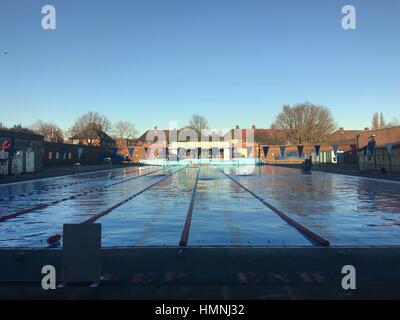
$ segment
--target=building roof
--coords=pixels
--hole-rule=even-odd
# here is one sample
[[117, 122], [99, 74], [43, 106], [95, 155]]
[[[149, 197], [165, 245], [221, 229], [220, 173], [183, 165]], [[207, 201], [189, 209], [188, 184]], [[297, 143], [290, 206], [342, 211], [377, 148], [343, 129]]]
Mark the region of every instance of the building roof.
[[357, 137], [357, 135], [363, 130], [346, 130], [342, 127], [330, 134], [328, 138], [329, 142], [334, 143], [356, 143]]
[[[102, 130], [100, 129], [93, 129], [92, 132], [93, 133], [96, 135], [99, 140], [109, 142], [115, 142], [115, 140]], [[86, 140], [88, 137], [82, 132], [80, 133], [75, 135], [68, 140]], [[90, 137], [92, 139], [95, 137]]]
[[[265, 144], [283, 143], [286, 136], [285, 130], [277, 129], [254, 129], [254, 138], [255, 142]], [[162, 130], [158, 129], [148, 130], [141, 135], [141, 136], [135, 141], [140, 144], [148, 143], [147, 138], [148, 134], [151, 133], [151, 136], [164, 136], [167, 142], [170, 143], [170, 133], [174, 133], [177, 137], [181, 136], [181, 139], [177, 139], [180, 141], [185, 141], [186, 137], [184, 134], [184, 130], [189, 128], [187, 127], [176, 130], [172, 130], [171, 132], [168, 130]], [[238, 127], [229, 130], [222, 136], [221, 136], [220, 140], [223, 141], [225, 136], [229, 135], [234, 139], [239, 134], [241, 138], [245, 135], [244, 131], [250, 129], [240, 129]], [[198, 140], [201, 141], [208, 140], [207, 137], [200, 137], [198, 132]], [[182, 138], [182, 134], [184, 138]]]
[[[188, 127], [183, 127], [185, 128], [170, 130], [164, 130], [156, 129], [148, 130], [141, 135], [136, 141], [140, 143], [146, 143], [150, 142], [147, 138], [149, 134], [149, 137], [165, 137], [167, 143], [170, 143], [170, 134], [172, 134], [176, 135], [178, 141], [182, 142], [186, 141], [186, 137], [190, 135], [185, 135], [185, 129], [192, 129]], [[207, 137], [203, 136], [200, 136], [201, 133], [197, 132], [198, 141], [207, 140]], [[221, 140], [223, 140], [222, 137]]]
[[11, 129], [7, 129], [3, 128], [1, 129], [0, 130], [0, 137], [3, 138], [13, 138], [31, 140], [37, 140], [42, 141], [44, 140], [44, 136], [32, 132], [24, 131], [20, 131]]

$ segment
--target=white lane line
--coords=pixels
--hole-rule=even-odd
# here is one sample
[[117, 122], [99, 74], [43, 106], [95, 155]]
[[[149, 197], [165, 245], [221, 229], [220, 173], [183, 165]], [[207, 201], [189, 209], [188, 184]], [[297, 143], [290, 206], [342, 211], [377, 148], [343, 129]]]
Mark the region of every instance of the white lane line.
[[[68, 177], [75, 177], [79, 176], [105, 172], [115, 171], [124, 169], [128, 169], [126, 168], [116, 168], [114, 169], [108, 169], [96, 171], [84, 172], [86, 173], [71, 174], [53, 177], [50, 177], [38, 179], [34, 179], [16, 182], [7, 183], [3, 184], [0, 184], [0, 188], [2, 187], [26, 183], [31, 183], [43, 181], [52, 180], [56, 180]], [[144, 166], [143, 169], [155, 167], [153, 166]], [[129, 167], [132, 168], [136, 168], [134, 167]]]

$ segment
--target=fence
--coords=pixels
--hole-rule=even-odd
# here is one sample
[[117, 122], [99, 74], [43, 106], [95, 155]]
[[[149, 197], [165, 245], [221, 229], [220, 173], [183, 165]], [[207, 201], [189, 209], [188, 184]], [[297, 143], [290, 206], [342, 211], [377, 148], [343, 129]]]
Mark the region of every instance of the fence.
[[369, 151], [362, 151], [358, 153], [360, 170], [363, 171], [377, 171], [396, 172], [400, 172], [400, 145], [393, 146], [391, 154], [390, 155], [386, 147], [376, 147], [373, 154]]

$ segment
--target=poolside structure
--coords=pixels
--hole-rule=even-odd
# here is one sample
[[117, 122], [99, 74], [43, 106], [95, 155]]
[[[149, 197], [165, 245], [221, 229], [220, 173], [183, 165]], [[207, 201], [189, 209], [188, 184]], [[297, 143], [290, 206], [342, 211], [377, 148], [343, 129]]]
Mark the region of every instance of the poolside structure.
[[[357, 156], [355, 138], [356, 130], [345, 130], [341, 128], [330, 137], [332, 142], [321, 143], [317, 154], [314, 144], [292, 145], [287, 137], [288, 132], [280, 129], [260, 129], [253, 126], [249, 129], [241, 129], [237, 124], [236, 128], [217, 133], [207, 131], [201, 132], [187, 128], [168, 130], [161, 130], [156, 127], [152, 130], [148, 130], [135, 141], [134, 152], [128, 152], [128, 148], [120, 147], [118, 151], [127, 155], [135, 162], [156, 165], [177, 165], [180, 160], [182, 164], [207, 165], [243, 165], [269, 163], [302, 164], [306, 158], [312, 157], [312, 161], [318, 163], [357, 162]], [[332, 143], [337, 143], [337, 149], [333, 147]], [[303, 150], [299, 154], [300, 146]]]
[[200, 165], [256, 165], [261, 163], [260, 159], [251, 154], [252, 150], [252, 147], [242, 148], [244, 147], [238, 147], [237, 141], [201, 141], [197, 142], [185, 141], [179, 141], [171, 142], [168, 147], [163, 148], [153, 151], [150, 149], [147, 155], [147, 158], [140, 161], [141, 163], [151, 165], [188, 165], [193, 166]]
[[254, 130], [248, 129], [240, 129], [230, 130], [226, 132], [210, 132], [207, 130], [197, 130], [187, 127], [177, 130], [158, 130], [157, 128], [147, 131], [137, 140], [138, 146], [145, 149], [145, 157], [139, 160], [142, 164], [161, 165], [224, 165], [255, 164], [259, 164], [258, 154], [256, 154], [254, 139]]
[[393, 172], [396, 173], [400, 172], [400, 143], [395, 143], [393, 144], [379, 145], [375, 147], [373, 152], [369, 151], [367, 146], [365, 146], [358, 151], [359, 167], [361, 171], [379, 171], [384, 173], [388, 172], [389, 173]]
[[0, 146], [4, 146], [8, 145], [8, 148], [0, 149], [0, 176], [9, 175], [16, 175], [26, 173], [31, 173], [42, 170], [43, 166], [42, 155], [42, 151], [44, 140], [43, 136], [29, 132], [22, 132], [10, 130], [0, 129]]

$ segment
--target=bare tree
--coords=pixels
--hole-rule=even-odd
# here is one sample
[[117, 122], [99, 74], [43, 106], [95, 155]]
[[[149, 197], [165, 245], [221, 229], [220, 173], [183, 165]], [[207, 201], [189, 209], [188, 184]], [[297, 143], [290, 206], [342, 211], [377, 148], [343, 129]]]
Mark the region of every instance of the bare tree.
[[383, 113], [382, 111], [379, 115], [378, 112], [376, 112], [373, 114], [372, 125], [372, 129], [374, 130], [387, 127], [386, 126], [386, 124]]
[[78, 118], [75, 122], [73, 126], [70, 130], [70, 134], [78, 138], [79, 140], [84, 141], [89, 145], [93, 145], [99, 142], [96, 140], [101, 132], [106, 133], [110, 131], [111, 127], [111, 122], [103, 115], [98, 114], [100, 113], [90, 111], [83, 115]]
[[380, 124], [379, 122], [380, 128], [384, 128], [386, 125], [383, 112], [381, 112], [380, 115]]
[[293, 106], [285, 105], [280, 113], [276, 118], [273, 127], [285, 130], [288, 141], [295, 144], [324, 142], [334, 130], [336, 126], [332, 115], [329, 109], [326, 107], [305, 102]]
[[125, 138], [127, 139], [134, 138], [137, 136], [138, 132], [136, 129], [134, 124], [126, 121], [118, 121], [114, 126], [114, 132], [117, 138]]
[[205, 117], [198, 114], [194, 114], [189, 121], [189, 127], [198, 131], [202, 130], [203, 129], [207, 129], [209, 128], [208, 124], [208, 120]]
[[266, 132], [263, 130], [255, 130], [254, 135], [254, 141], [261, 144], [266, 145], [281, 145], [286, 144], [286, 140], [284, 134], [277, 134], [280, 130], [276, 128], [271, 128], [270, 132]]
[[55, 124], [51, 122], [46, 122], [39, 120], [38, 120], [31, 126], [33, 131], [39, 134], [44, 136], [44, 140], [46, 141], [55, 142], [63, 142], [64, 140], [64, 136], [63, 132], [60, 128], [60, 127]]
[[126, 143], [128, 146], [128, 139], [132, 139], [137, 137], [138, 132], [136, 129], [134, 124], [126, 121], [120, 121], [115, 124], [113, 129], [115, 137], [121, 139], [126, 139]]
[[373, 116], [371, 124], [372, 129], [374, 129], [375, 130], [380, 128], [379, 117], [378, 111], [377, 113], [376, 111], [373, 115]]
[[400, 126], [400, 122], [397, 118], [393, 118], [387, 125], [386, 127], [389, 127]]

